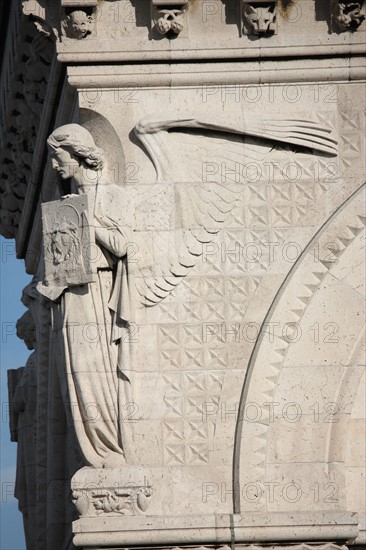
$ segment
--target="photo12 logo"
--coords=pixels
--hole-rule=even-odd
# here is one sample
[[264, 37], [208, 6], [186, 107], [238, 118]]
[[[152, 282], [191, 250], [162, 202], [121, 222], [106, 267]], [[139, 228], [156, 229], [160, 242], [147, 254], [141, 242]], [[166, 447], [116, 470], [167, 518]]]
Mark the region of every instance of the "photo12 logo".
[[323, 503], [331, 505], [337, 505], [339, 501], [339, 485], [333, 481], [327, 481], [323, 483], [315, 482], [312, 484], [307, 484], [302, 481], [291, 480], [287, 482], [271, 481], [255, 481], [242, 484], [237, 483], [233, 486], [223, 482], [221, 483], [210, 481], [202, 482], [202, 502], [207, 504], [210, 500], [217, 499], [223, 503], [230, 502], [233, 498], [234, 493], [239, 494], [241, 499], [245, 502], [255, 504], [263, 501], [268, 504], [278, 503], [276, 504], [286, 503], [295, 504], [302, 500], [306, 500], [315, 503]]

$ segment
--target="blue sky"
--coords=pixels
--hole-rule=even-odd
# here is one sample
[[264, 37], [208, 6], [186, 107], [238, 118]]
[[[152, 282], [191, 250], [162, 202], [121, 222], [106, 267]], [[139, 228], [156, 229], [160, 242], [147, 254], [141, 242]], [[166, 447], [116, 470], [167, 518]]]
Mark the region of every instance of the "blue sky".
[[30, 353], [24, 344], [15, 336], [15, 323], [26, 310], [20, 300], [22, 290], [32, 278], [25, 273], [24, 262], [15, 258], [15, 240], [6, 240], [0, 237], [0, 310], [1, 332], [0, 367], [1, 399], [1, 434], [0, 467], [2, 492], [0, 506], [0, 550], [25, 550], [25, 545], [23, 533], [22, 517], [18, 509], [17, 501], [12, 495], [14, 487], [16, 455], [16, 443], [10, 442], [8, 417], [7, 376], [8, 369], [24, 366]]

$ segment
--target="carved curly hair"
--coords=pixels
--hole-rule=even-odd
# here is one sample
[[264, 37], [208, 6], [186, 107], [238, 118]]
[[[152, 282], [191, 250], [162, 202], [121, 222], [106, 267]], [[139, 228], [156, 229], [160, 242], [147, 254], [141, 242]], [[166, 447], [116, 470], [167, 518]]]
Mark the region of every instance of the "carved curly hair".
[[77, 124], [69, 124], [60, 127], [52, 132], [47, 141], [48, 146], [54, 150], [61, 148], [69, 150], [70, 153], [79, 158], [91, 169], [96, 171], [102, 169], [104, 165], [104, 154], [103, 150], [95, 145], [94, 140], [89, 131]]

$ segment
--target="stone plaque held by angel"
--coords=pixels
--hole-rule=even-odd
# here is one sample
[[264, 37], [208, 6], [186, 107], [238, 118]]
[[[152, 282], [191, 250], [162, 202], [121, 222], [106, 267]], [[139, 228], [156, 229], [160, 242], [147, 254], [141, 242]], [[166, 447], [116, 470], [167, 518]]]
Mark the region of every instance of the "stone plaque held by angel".
[[93, 198], [91, 194], [83, 194], [81, 195], [70, 195], [58, 200], [42, 204], [42, 212], [45, 276], [43, 283], [38, 290], [49, 299], [56, 300], [66, 288], [96, 281], [96, 263], [93, 259], [93, 250], [95, 250], [95, 241], [94, 228], [89, 221], [93, 216]]

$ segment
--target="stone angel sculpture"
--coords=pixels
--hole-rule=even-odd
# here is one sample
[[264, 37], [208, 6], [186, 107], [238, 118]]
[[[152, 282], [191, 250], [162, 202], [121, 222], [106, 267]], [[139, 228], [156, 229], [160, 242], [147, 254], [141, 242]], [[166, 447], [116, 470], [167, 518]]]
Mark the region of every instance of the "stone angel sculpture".
[[[102, 150], [95, 145], [93, 138], [87, 130], [76, 124], [69, 124], [56, 129], [48, 139], [53, 166], [62, 180], [71, 180], [71, 192], [70, 196], [87, 194], [92, 198], [93, 208], [91, 215], [95, 233], [96, 249], [93, 254], [96, 272], [96, 280], [87, 284], [75, 284], [57, 289], [55, 293], [43, 284], [38, 285], [38, 290], [47, 297], [54, 300], [53, 324], [55, 355], [63, 397], [70, 426], [74, 429], [81, 453], [87, 464], [97, 467], [121, 466], [125, 461], [120, 413], [124, 406], [123, 397], [128, 401], [128, 380], [124, 374], [127, 370], [128, 343], [122, 348], [119, 343], [124, 339], [128, 341], [128, 327], [133, 315], [130, 305], [131, 295], [127, 273], [127, 246], [130, 239], [130, 228], [128, 222], [128, 204], [126, 195], [121, 188], [106, 181], [104, 173], [105, 162]], [[52, 243], [54, 250], [53, 258], [57, 265], [62, 255], [62, 241], [68, 233], [60, 230], [61, 236]]]
[[[107, 179], [103, 151], [96, 146], [90, 133], [80, 125], [70, 124], [56, 129], [48, 139], [53, 167], [64, 180], [71, 179], [72, 194], [89, 194], [94, 205], [91, 215], [95, 231], [95, 241], [98, 252], [95, 259], [97, 276], [94, 282], [65, 287], [54, 299], [54, 328], [58, 337], [55, 342], [61, 386], [70, 421], [86, 463], [96, 467], [115, 467], [131, 461], [131, 433], [122, 418], [124, 409], [131, 401], [133, 354], [127, 338], [138, 308], [154, 307], [168, 296], [196, 265], [203, 252], [203, 247], [214, 239], [234, 205], [243, 181], [243, 174], [229, 182], [202, 177], [203, 163], [217, 163], [220, 158], [243, 163], [243, 159], [261, 162], [277, 143], [313, 150], [329, 155], [337, 154], [337, 142], [330, 130], [313, 121], [289, 119], [268, 120], [246, 117], [243, 121], [192, 114], [183, 117], [174, 113], [146, 117], [135, 126], [135, 134], [148, 153], [156, 169], [157, 185], [145, 186], [137, 192], [132, 186], [111, 184]], [[154, 211], [160, 213], [164, 208], [156, 198], [155, 190], [160, 183], [167, 192], [174, 186], [173, 199], [173, 231], [160, 231], [147, 223], [141, 212], [148, 217]], [[130, 257], [129, 243], [136, 243], [140, 256], [136, 259]], [[160, 256], [154, 253], [156, 243], [160, 239], [162, 244]]]

